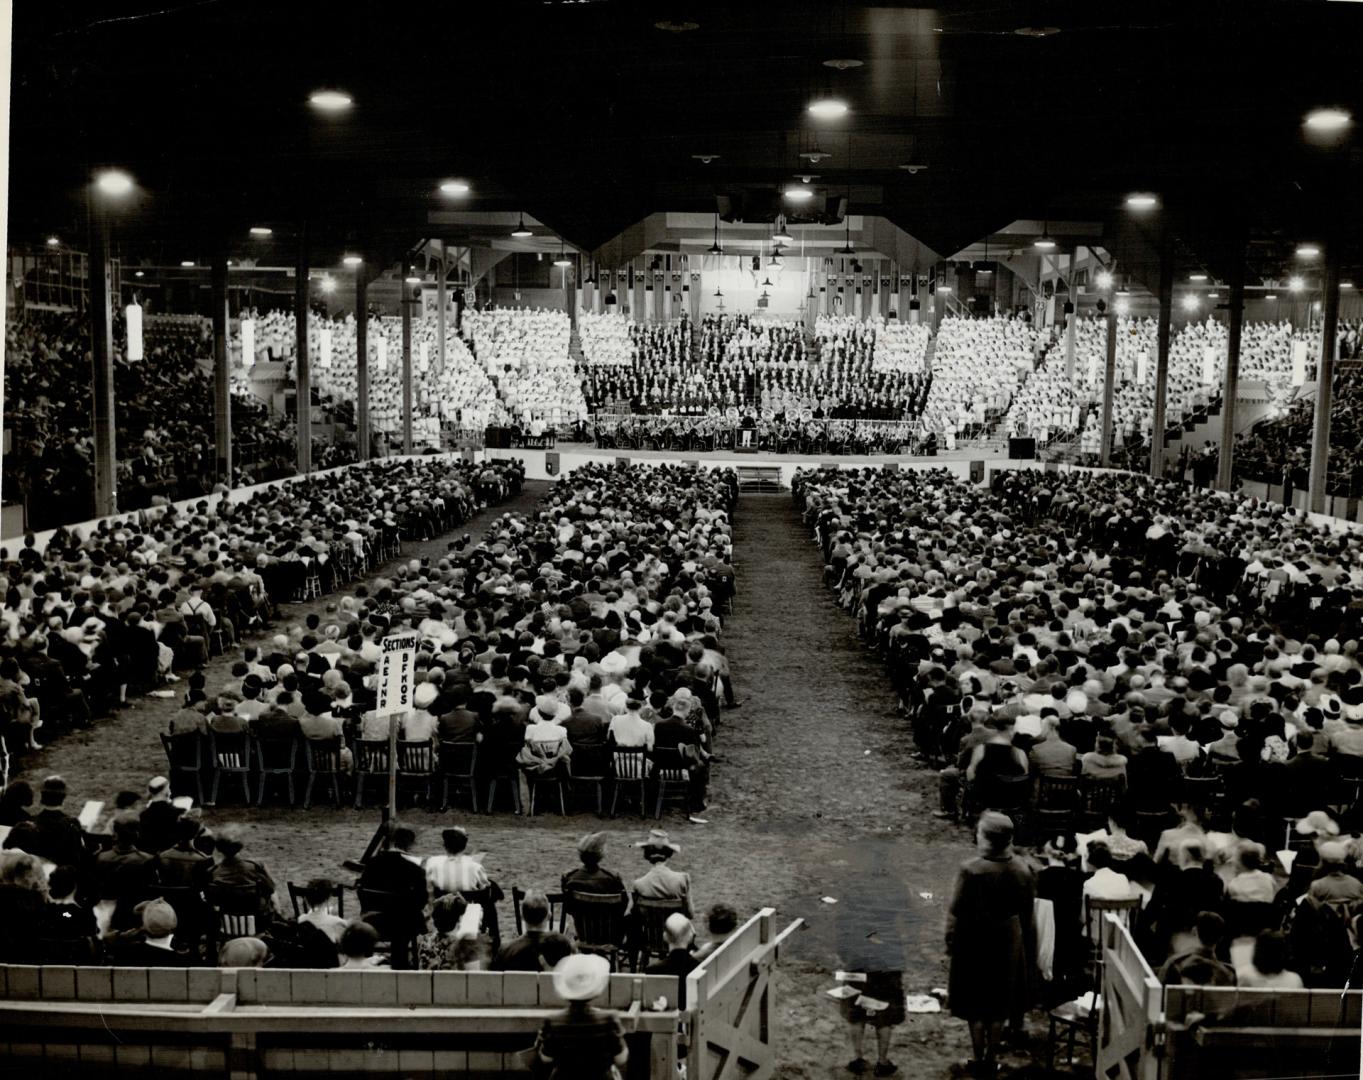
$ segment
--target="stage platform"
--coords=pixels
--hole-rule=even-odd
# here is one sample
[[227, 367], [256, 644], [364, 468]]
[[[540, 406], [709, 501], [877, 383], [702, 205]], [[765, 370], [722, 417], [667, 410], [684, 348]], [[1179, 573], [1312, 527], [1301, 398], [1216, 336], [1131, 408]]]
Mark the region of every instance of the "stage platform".
[[787, 489], [795, 472], [824, 466], [851, 469], [865, 468], [946, 469], [963, 479], [987, 484], [992, 470], [1037, 467], [1036, 460], [1010, 459], [1004, 453], [973, 450], [944, 451], [935, 456], [895, 455], [840, 455], [820, 456], [786, 455], [768, 452], [736, 453], [731, 451], [691, 452], [617, 449], [603, 449], [587, 444], [559, 444], [554, 450], [489, 448], [485, 452], [489, 458], [518, 458], [524, 461], [529, 479], [551, 479], [589, 462], [618, 461], [680, 465], [694, 462], [705, 468], [732, 468], [739, 473], [760, 471]]

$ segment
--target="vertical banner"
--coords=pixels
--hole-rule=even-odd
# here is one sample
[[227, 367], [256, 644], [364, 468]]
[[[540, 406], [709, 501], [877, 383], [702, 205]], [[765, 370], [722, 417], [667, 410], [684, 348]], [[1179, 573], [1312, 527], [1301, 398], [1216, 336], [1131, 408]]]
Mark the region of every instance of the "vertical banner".
[[321, 368], [329, 369], [332, 365], [332, 330], [325, 325], [319, 332], [319, 364]]
[[388, 365], [388, 352], [387, 341], [381, 331], [377, 336], [375, 343], [375, 370], [381, 372], [386, 372]]
[[1149, 364], [1149, 355], [1147, 351], [1142, 350], [1137, 354], [1136, 361], [1136, 382], [1140, 385], [1145, 385], [1147, 381]]
[[429, 367], [429, 342], [423, 341], [419, 343], [418, 358], [418, 370], [425, 373]]
[[125, 356], [128, 361], [140, 361], [144, 359], [143, 324], [143, 309], [135, 302], [128, 305], [125, 310], [126, 340], [126, 347]]
[[381, 640], [382, 655], [380, 661], [376, 715], [385, 716], [406, 712], [412, 708], [415, 663], [420, 635], [413, 633], [390, 635]]
[[242, 319], [240, 325], [242, 356], [243, 366], [250, 367], [254, 365], [256, 356], [255, 347], [255, 330], [254, 319]]
[[1216, 382], [1216, 374], [1218, 351], [1214, 346], [1206, 346], [1203, 351], [1202, 364], [1202, 381], [1205, 386]]
[[1307, 370], [1308, 342], [1300, 340], [1292, 342], [1292, 358], [1293, 370], [1292, 383], [1294, 387], [1300, 387], [1306, 382]]

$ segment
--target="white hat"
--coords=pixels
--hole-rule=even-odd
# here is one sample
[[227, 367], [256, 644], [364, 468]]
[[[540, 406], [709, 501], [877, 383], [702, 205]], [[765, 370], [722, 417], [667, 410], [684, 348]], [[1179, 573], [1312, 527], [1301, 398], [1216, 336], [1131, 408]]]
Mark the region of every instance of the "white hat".
[[599, 996], [607, 987], [610, 975], [610, 964], [604, 957], [588, 954], [574, 954], [566, 957], [557, 964], [552, 973], [553, 986], [556, 993], [566, 1001], [589, 1001]]
[[419, 709], [424, 709], [435, 701], [438, 695], [437, 687], [433, 683], [423, 682], [416, 686], [413, 695], [413, 705]]

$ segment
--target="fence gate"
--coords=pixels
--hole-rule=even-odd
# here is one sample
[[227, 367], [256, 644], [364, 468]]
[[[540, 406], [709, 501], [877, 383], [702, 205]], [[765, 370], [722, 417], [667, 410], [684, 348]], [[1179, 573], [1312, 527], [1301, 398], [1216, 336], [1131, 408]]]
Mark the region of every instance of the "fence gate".
[[1103, 1011], [1100, 1017], [1097, 1059], [1095, 1066], [1096, 1080], [1158, 1080], [1159, 1060], [1153, 1046], [1154, 1034], [1162, 1019], [1162, 986], [1137, 948], [1126, 927], [1115, 915], [1104, 915], [1103, 934]]
[[689, 1067], [695, 1080], [766, 1080], [773, 1072], [772, 1016], [774, 1009], [771, 978], [782, 942], [804, 923], [797, 919], [775, 936], [773, 930], [774, 909], [764, 908], [751, 918], [687, 978], [687, 1003], [692, 1012]]

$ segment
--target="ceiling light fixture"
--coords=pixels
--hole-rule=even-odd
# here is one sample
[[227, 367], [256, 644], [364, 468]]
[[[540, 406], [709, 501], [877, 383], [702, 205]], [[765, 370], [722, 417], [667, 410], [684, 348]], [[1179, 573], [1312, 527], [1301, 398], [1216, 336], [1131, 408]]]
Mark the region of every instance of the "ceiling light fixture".
[[1118, 315], [1124, 315], [1128, 314], [1130, 307], [1128, 300], [1123, 296], [1117, 300], [1114, 306], [1115, 310]]
[[1276, 294], [1269, 293], [1264, 296], [1264, 299], [1268, 301], [1276, 301], [1278, 297]]
[[784, 194], [785, 198], [793, 202], [806, 202], [814, 198], [814, 193], [809, 187], [803, 186], [792, 186], [785, 189]]
[[1189, 282], [1205, 282], [1207, 279], [1207, 274], [1200, 272], [1189, 273]]
[[1342, 290], [1353, 289], [1354, 285], [1352, 281], [1342, 280], [1339, 284], [1339, 288]]
[[1302, 244], [1297, 247], [1295, 251], [1295, 256], [1300, 259], [1312, 259], [1320, 256], [1320, 248], [1313, 244]]
[[721, 289], [717, 286], [716, 290], [713, 296], [717, 298], [722, 298], [724, 294], [722, 293]]
[[898, 165], [899, 169], [913, 175], [928, 168], [927, 164], [915, 163], [902, 163]]
[[573, 260], [567, 256], [564, 247], [563, 237], [560, 237], [560, 251], [559, 255], [553, 262], [554, 266], [565, 270], [573, 266]]
[[1190, 293], [1184, 295], [1181, 302], [1182, 306], [1185, 311], [1194, 311], [1198, 309], [1199, 305], [1199, 297], [1195, 294]]
[[826, 120], [837, 119], [846, 115], [849, 111], [847, 103], [841, 99], [830, 97], [825, 97], [814, 100], [810, 103], [807, 110], [809, 114], [819, 119]]
[[1059, 27], [1051, 26], [1024, 26], [1017, 28], [1013, 31], [1015, 35], [1033, 38], [1043, 38], [1058, 35], [1061, 31]]
[[1287, 285], [1290, 292], [1297, 293], [1302, 291], [1305, 287], [1304, 279], [1298, 275], [1294, 275], [1289, 278]]
[[799, 155], [800, 158], [807, 161], [816, 166], [821, 162], [831, 157], [832, 155], [819, 149], [816, 144], [814, 148]]
[[1155, 208], [1158, 204], [1158, 200], [1155, 195], [1148, 193], [1134, 193], [1126, 197], [1125, 204], [1129, 210], [1143, 211]]
[[469, 194], [471, 189], [468, 182], [461, 180], [447, 180], [439, 184], [439, 190], [443, 195], [454, 197], [465, 196]]
[[710, 154], [699, 153], [690, 155], [693, 159], [698, 161], [705, 165], [709, 164], [716, 160], [720, 159], [721, 155], [717, 154]]
[[700, 24], [689, 19], [672, 20], [668, 19], [655, 22], [654, 27], [661, 31], [678, 34], [699, 30]]
[[47, 237], [45, 242], [47, 246], [52, 247], [60, 246], [60, 239], [54, 235]]
[[514, 238], [522, 239], [531, 237], [534, 235], [532, 230], [527, 227], [524, 222], [523, 214], [520, 216], [518, 226], [509, 234]]
[[721, 255], [723, 250], [719, 240], [719, 217], [716, 212], [714, 222], [714, 241], [712, 245], [708, 250], [708, 254]]
[[134, 277], [138, 278], [142, 278], [145, 272], [139, 269], [134, 272]]
[[123, 196], [133, 189], [133, 180], [127, 173], [116, 169], [108, 169], [98, 174], [95, 181], [96, 185], [103, 194], [113, 196]]
[[779, 215], [777, 221], [777, 229], [772, 238], [773, 242], [777, 244], [793, 243], [794, 239], [787, 229], [784, 215]]
[[357, 254], [345, 254], [342, 259], [344, 265], [352, 268], [360, 266], [363, 262], [363, 257]]
[[1208, 300], [1215, 300], [1219, 298], [1219, 294], [1216, 292], [1210, 292], [1206, 295]]
[[421, 277], [414, 274], [409, 274], [405, 279], [405, 283], [413, 286], [422, 284], [423, 279]]
[[1313, 110], [1306, 115], [1303, 125], [1310, 131], [1326, 134], [1339, 132], [1350, 125], [1352, 121], [1352, 116], [1348, 111], [1340, 108], [1327, 107]]
[[181, 260], [180, 265], [183, 268], [194, 268], [196, 264], [193, 260]]
[[841, 58], [826, 60], [822, 62], [823, 66], [842, 71], [857, 68], [864, 66], [864, 62], [858, 59]]
[[349, 94], [338, 90], [318, 90], [309, 96], [309, 104], [316, 109], [323, 112], [336, 113], [344, 111], [353, 105], [353, 99]]
[[264, 226], [254, 226], [249, 229], [249, 234], [254, 237], [262, 238], [271, 236], [273, 232], [272, 228]]
[[321, 289], [324, 293], [333, 293], [336, 287], [336, 283], [334, 279], [328, 276], [322, 278], [320, 285]]
[[1034, 242], [1034, 247], [1039, 250], [1046, 251], [1053, 250], [1056, 246], [1056, 242], [1043, 231], [1043, 235]]
[[1097, 273], [1095, 280], [1096, 284], [1099, 289], [1106, 290], [1111, 288], [1113, 283], [1113, 276], [1109, 270], [1102, 270]]

